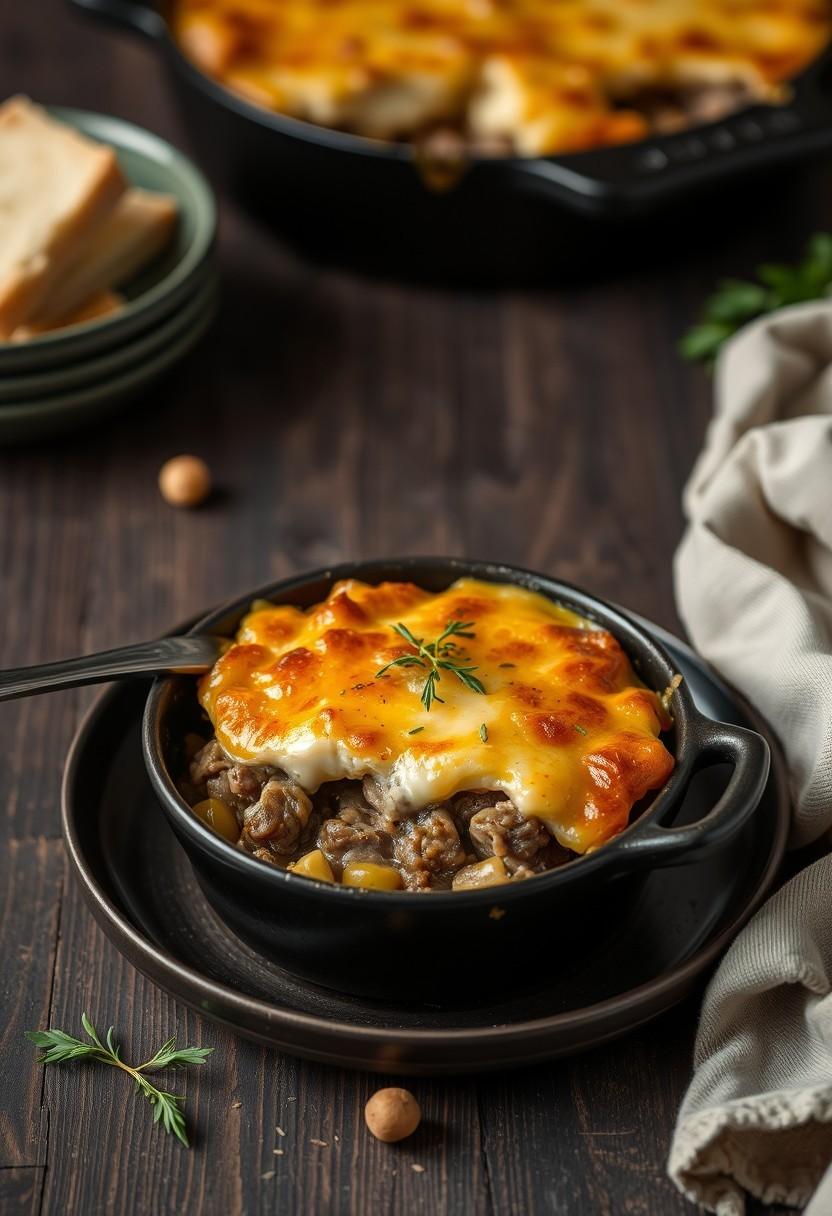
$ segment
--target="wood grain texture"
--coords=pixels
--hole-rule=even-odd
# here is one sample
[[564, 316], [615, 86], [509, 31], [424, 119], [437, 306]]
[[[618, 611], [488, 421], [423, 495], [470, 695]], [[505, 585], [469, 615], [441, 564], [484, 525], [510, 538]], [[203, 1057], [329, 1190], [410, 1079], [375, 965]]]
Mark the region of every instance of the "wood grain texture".
[[14, 1212], [19, 1216], [23, 1216], [27, 1213], [35, 1213], [40, 1210], [42, 1187], [45, 1170], [45, 1166], [33, 1166], [29, 1167], [0, 1168], [0, 1212]]
[[3, 852], [3, 882], [0, 888], [0, 958], [3, 964], [0, 985], [0, 1055], [4, 1077], [16, 1079], [16, 1085], [0, 1085], [0, 1178], [9, 1169], [39, 1166], [45, 1163], [48, 1138], [48, 1124], [42, 1101], [43, 1079], [38, 1069], [32, 1067], [32, 1048], [24, 1037], [25, 1031], [45, 1024], [50, 1012], [65, 865], [61, 840], [11, 838]]
[[[223, 201], [221, 243], [225, 298], [219, 320], [202, 349], [125, 416], [103, 430], [0, 455], [0, 664], [16, 665], [149, 636], [231, 594], [296, 569], [359, 556], [436, 552], [509, 560], [555, 573], [676, 628], [669, 562], [683, 523], [678, 498], [710, 416], [710, 383], [678, 360], [673, 345], [717, 277], [795, 253], [829, 213], [831, 174], [820, 169], [762, 190], [748, 221], [705, 255], [688, 258], [684, 231], [675, 261], [633, 277], [536, 292], [450, 292], [360, 279], [307, 267]], [[664, 1165], [676, 1110], [688, 1077], [697, 1000], [616, 1044], [564, 1063], [494, 1077], [412, 1082], [426, 1117], [416, 1137], [400, 1146], [378, 1145], [363, 1129], [363, 1103], [380, 1080], [284, 1058], [235, 1038], [173, 1002], [124, 962], [92, 923], [73, 884], [64, 887], [57, 807], [61, 764], [88, 691], [0, 706], [0, 743], [6, 846], [0, 853], [0, 1064], [0, 1212], [131, 1216], [409, 1213], [503, 1216], [519, 1213], [680, 1216], [691, 1210], [665, 1179]], [[108, 110], [185, 143], [149, 50], [82, 21], [54, 2], [12, 6], [0, 16], [0, 71], [4, 92], [25, 91], [41, 100]], [[207, 1067], [182, 1077], [195, 1144], [190, 1152], [160, 1134], [125, 1080], [101, 1068], [40, 1069], [22, 1031], [39, 1023], [77, 1030], [84, 1009], [100, 1027], [114, 1023], [128, 1058], [145, 1058], [170, 1034], [216, 1049]], [[173, 513], [157, 496], [154, 476], [165, 457], [190, 449], [206, 456], [220, 493], [198, 513]]]

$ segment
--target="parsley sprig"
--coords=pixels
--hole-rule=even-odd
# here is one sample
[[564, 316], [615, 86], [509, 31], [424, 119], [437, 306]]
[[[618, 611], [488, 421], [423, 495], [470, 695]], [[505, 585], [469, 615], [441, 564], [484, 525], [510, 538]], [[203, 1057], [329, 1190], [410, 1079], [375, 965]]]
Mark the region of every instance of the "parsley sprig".
[[142, 1093], [154, 1108], [154, 1123], [161, 1123], [167, 1132], [176, 1136], [185, 1146], [189, 1146], [182, 1109], [183, 1097], [161, 1090], [152, 1084], [144, 1074], [170, 1067], [203, 1064], [213, 1048], [184, 1047], [176, 1049], [174, 1036], [168, 1039], [150, 1059], [134, 1068], [120, 1058], [120, 1047], [113, 1042], [113, 1026], [108, 1031], [104, 1043], [84, 1012], [81, 1022], [91, 1042], [87, 1043], [60, 1030], [26, 1031], [27, 1038], [45, 1051], [38, 1059], [38, 1063], [49, 1064], [85, 1059], [117, 1067], [132, 1077], [138, 1091]]
[[685, 334], [679, 345], [680, 352], [687, 359], [712, 365], [723, 344], [747, 322], [784, 306], [826, 297], [832, 294], [832, 234], [821, 233], [813, 236], [808, 245], [803, 260], [794, 266], [775, 264], [760, 265], [756, 271], [758, 282], [732, 279], [723, 280], [705, 303], [702, 320]]
[[416, 638], [407, 626], [400, 622], [392, 627], [413, 649], [415, 653], [404, 654], [391, 661], [376, 672], [376, 678], [382, 677], [392, 667], [421, 667], [427, 671], [420, 698], [425, 710], [429, 711], [434, 701], [444, 705], [444, 700], [435, 692], [443, 671], [451, 672], [470, 690], [479, 694], [485, 694], [486, 690], [480, 680], [473, 674], [477, 669], [476, 665], [465, 665], [454, 638], [469, 639], [476, 637], [471, 630], [473, 623], [449, 619], [442, 633], [434, 641], [426, 642], [424, 638]]

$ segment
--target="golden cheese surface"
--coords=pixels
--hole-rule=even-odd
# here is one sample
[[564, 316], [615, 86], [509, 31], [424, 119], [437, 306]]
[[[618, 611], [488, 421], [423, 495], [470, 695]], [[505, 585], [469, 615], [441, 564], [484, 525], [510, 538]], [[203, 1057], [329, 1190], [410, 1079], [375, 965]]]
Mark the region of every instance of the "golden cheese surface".
[[[237, 762], [273, 764], [286, 772], [311, 794], [324, 782], [372, 775], [389, 790], [404, 810], [415, 810], [469, 789], [503, 790], [523, 814], [539, 817], [561, 844], [581, 854], [611, 838], [626, 826], [634, 803], [667, 780], [675, 762], [658, 735], [671, 724], [657, 694], [641, 685], [617, 639], [543, 596], [517, 586], [462, 579], [437, 595], [409, 583], [368, 584], [352, 579], [336, 584], [326, 601], [304, 612], [292, 606], [257, 603], [242, 621], [235, 641], [200, 683], [200, 699], [224, 748]], [[399, 623], [424, 644], [436, 641], [451, 621], [463, 622], [470, 637], [451, 635], [454, 648], [443, 653], [456, 665], [468, 668], [485, 692], [467, 686], [451, 669], [442, 668], [429, 711], [420, 698], [430, 667], [411, 662], [382, 669], [396, 659], [420, 657], [414, 646], [393, 628]]]
[[[798, 73], [820, 52], [832, 32], [832, 7], [828, 0], [178, 0], [174, 10], [174, 33], [186, 54], [210, 75], [256, 103], [323, 126], [338, 127], [379, 139], [412, 139], [443, 125], [460, 130], [475, 147], [499, 140], [520, 155], [552, 154], [642, 138], [651, 124], [633, 100], [637, 93], [712, 84], [730, 86], [759, 99], [775, 98], [778, 86]], [[689, 121], [708, 121], [735, 106], [724, 96]]]

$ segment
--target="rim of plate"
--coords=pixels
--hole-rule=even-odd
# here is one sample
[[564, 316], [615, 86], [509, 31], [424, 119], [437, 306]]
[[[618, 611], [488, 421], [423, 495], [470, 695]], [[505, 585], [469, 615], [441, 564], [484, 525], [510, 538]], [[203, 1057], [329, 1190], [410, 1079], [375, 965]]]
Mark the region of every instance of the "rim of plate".
[[123, 370], [131, 367], [142, 358], [153, 355], [197, 322], [208, 303], [217, 297], [219, 280], [218, 272], [213, 272], [175, 312], [162, 318], [159, 323], [141, 331], [123, 343], [102, 349], [68, 366], [6, 378], [0, 375], [0, 417], [6, 408], [22, 407], [65, 395], [71, 391], [81, 391], [85, 386], [92, 388]]

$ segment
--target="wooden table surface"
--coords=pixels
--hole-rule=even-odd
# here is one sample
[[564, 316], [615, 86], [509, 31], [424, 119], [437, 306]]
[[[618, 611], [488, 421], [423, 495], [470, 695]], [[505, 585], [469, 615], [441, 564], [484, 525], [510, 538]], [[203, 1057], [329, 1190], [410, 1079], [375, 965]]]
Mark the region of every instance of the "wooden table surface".
[[[830, 175], [819, 169], [795, 174], [772, 201], [763, 189], [740, 232], [734, 226], [693, 257], [681, 232], [676, 260], [633, 277], [551, 290], [467, 293], [368, 281], [303, 265], [222, 199], [223, 310], [211, 336], [185, 364], [120, 421], [70, 439], [0, 454], [0, 666], [18, 665], [146, 638], [207, 605], [273, 577], [350, 557], [436, 552], [504, 559], [555, 573], [677, 629], [669, 562], [682, 527], [679, 492], [700, 444], [710, 411], [710, 382], [678, 359], [673, 346], [715, 278], [797, 250], [828, 215]], [[1, 852], [0, 987], [0, 1211], [7, 1212], [154, 1214], [195, 1213], [550, 1213], [667, 1216], [692, 1210], [665, 1178], [665, 1160], [676, 1111], [688, 1079], [698, 999], [629, 1037], [566, 1063], [487, 1078], [412, 1082], [426, 1115], [421, 1132], [397, 1149], [372, 1142], [362, 1125], [361, 1110], [377, 1079], [296, 1061], [237, 1039], [182, 1007], [132, 970], [95, 926], [67, 869], [57, 816], [61, 767], [89, 693], [69, 692], [0, 707], [0, 750], [6, 845]], [[74, 18], [61, 5], [28, 3], [0, 14], [0, 78], [4, 92], [114, 112], [188, 147], [150, 51]], [[102, 1027], [114, 1022], [129, 1058], [144, 1058], [169, 1035], [216, 1048], [208, 1066], [185, 1081], [195, 1145], [189, 1152], [161, 1133], [123, 1079], [102, 1068], [39, 1069], [23, 1030], [51, 1025], [77, 1032], [83, 1009]], [[184, 449], [205, 455], [222, 490], [209, 507], [176, 514], [156, 494], [156, 472], [163, 459]]]

